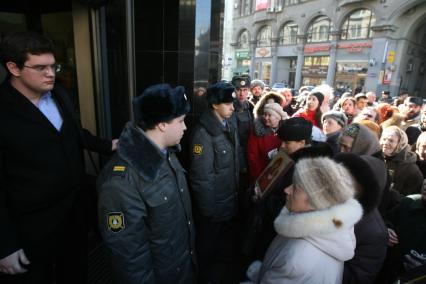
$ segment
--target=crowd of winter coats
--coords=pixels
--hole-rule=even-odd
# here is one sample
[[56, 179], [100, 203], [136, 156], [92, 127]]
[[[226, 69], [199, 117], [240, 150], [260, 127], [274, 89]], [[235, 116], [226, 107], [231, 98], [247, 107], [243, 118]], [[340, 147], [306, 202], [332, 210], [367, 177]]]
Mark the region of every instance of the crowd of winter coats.
[[[242, 232], [245, 237], [242, 241], [243, 269], [249, 282], [266, 283], [388, 283], [417, 271], [424, 271], [426, 260], [426, 151], [426, 108], [422, 98], [402, 94], [393, 100], [386, 91], [376, 96], [375, 92], [359, 93], [344, 93], [340, 96], [334, 96], [332, 86], [320, 85], [311, 90], [302, 86], [295, 97], [291, 89], [265, 90], [263, 83], [255, 80], [244, 87], [239, 84], [246, 79], [242, 78], [233, 83], [235, 87], [234, 113], [232, 118], [237, 126], [241, 149], [239, 157], [240, 179], [240, 221], [243, 225]], [[256, 201], [256, 188], [263, 171], [281, 150], [296, 162], [304, 158], [327, 157], [349, 170], [350, 176], [331, 177], [329, 182], [340, 183], [339, 179], [351, 179], [355, 188], [355, 197], [362, 206], [362, 218], [354, 223], [355, 246], [351, 252], [340, 242], [334, 239], [309, 241], [315, 248], [295, 261], [294, 254], [298, 254], [303, 243], [277, 241], [279, 237], [295, 240], [309, 239], [309, 230], [303, 231], [301, 227], [316, 227], [316, 220], [304, 220], [290, 237], [284, 217], [286, 194], [282, 189], [295, 181], [283, 181], [264, 198]], [[327, 271], [328, 279], [318, 278], [320, 271]], [[307, 171], [302, 178], [308, 180], [312, 177]], [[309, 267], [319, 261], [321, 266]], [[313, 180], [319, 187], [322, 181]], [[335, 263], [330, 265], [329, 256]]]

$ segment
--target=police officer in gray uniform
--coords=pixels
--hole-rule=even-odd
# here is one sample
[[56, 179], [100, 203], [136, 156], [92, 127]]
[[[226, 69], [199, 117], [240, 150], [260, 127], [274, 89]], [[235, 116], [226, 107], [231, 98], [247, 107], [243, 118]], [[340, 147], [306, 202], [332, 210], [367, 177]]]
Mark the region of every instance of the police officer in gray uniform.
[[233, 95], [234, 88], [231, 84], [222, 82], [210, 86], [207, 90], [207, 99], [210, 109], [203, 113], [198, 124], [194, 129], [191, 139], [191, 159], [190, 182], [196, 210], [197, 232], [197, 250], [199, 258], [199, 276], [198, 283], [234, 283], [238, 281], [230, 281], [230, 273], [234, 273], [238, 270], [233, 268], [236, 262], [237, 247], [236, 242], [237, 226], [236, 217], [238, 209], [237, 194], [239, 174], [238, 157], [238, 136], [236, 127], [229, 119], [233, 112]]
[[129, 122], [120, 136], [117, 152], [103, 170], [98, 180], [99, 203], [98, 208], [100, 231], [110, 256], [116, 283], [181, 283], [194, 283], [194, 232], [191, 208], [191, 203], [183, 168], [174, 154], [179, 150], [179, 143], [186, 129], [184, 118], [190, 109], [182, 86], [172, 89], [167, 83], [148, 87], [141, 96], [135, 98], [133, 102], [135, 122]]

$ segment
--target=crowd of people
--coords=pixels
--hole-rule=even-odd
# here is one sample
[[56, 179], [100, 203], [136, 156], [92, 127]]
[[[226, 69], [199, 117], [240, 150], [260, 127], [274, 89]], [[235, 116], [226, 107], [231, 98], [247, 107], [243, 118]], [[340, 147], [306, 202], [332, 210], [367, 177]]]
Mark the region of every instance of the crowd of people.
[[215, 82], [203, 92], [195, 94], [191, 104], [204, 106], [194, 117], [197, 122], [189, 132], [190, 166], [184, 169], [177, 157], [181, 149], [180, 142], [186, 130], [185, 118], [191, 108], [183, 87], [164, 84], [150, 86], [133, 100], [134, 119], [128, 122], [118, 139], [110, 141], [93, 136], [74, 119], [73, 107], [65, 91], [55, 84], [56, 64], [51, 41], [37, 34], [26, 32], [9, 35], [2, 43], [0, 50], [1, 62], [9, 74], [0, 87], [0, 115], [4, 123], [0, 128], [0, 214], [4, 223], [0, 236], [0, 283], [87, 283], [86, 225], [83, 148], [112, 155], [97, 180], [98, 226], [116, 283], [389, 283], [401, 277], [423, 277], [426, 263], [426, 111], [422, 98], [402, 94], [393, 102], [385, 90], [377, 102], [375, 93], [343, 93], [338, 99], [329, 85], [298, 89], [297, 100], [291, 89], [267, 91], [262, 81], [236, 75], [231, 82]]

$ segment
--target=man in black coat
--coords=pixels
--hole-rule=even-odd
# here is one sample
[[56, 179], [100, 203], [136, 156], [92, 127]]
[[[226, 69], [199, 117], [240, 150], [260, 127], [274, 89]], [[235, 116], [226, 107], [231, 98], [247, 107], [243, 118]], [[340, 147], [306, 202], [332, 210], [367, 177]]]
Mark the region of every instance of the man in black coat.
[[86, 275], [84, 260], [88, 259], [85, 251], [87, 240], [87, 229], [84, 224], [86, 205], [83, 201], [85, 196], [83, 189], [84, 168], [82, 147], [104, 153], [110, 153], [115, 143], [100, 140], [78, 126], [73, 116], [73, 109], [66, 94], [54, 85], [56, 72], [59, 68], [54, 58], [52, 43], [43, 36], [30, 32], [8, 35], [1, 44], [1, 62], [8, 72], [8, 77], [0, 87], [0, 186], [0, 215], [2, 219], [2, 228], [0, 236], [0, 283], [52, 283], [55, 274], [56, 283], [84, 283]]

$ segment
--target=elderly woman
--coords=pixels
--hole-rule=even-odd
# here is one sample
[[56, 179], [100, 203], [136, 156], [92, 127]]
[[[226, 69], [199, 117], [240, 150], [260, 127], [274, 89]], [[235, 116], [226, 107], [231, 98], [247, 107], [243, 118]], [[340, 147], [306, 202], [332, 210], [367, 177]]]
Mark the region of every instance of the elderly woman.
[[278, 129], [280, 122], [288, 117], [286, 113], [282, 110], [282, 106], [277, 103], [269, 103], [264, 105], [261, 117], [256, 117], [254, 123], [254, 129], [250, 132], [247, 149], [247, 155], [250, 177], [250, 182], [252, 185], [266, 167], [270, 160], [268, 154], [272, 150], [274, 150], [281, 145], [281, 141], [277, 135], [275, 134]]
[[342, 130], [347, 124], [347, 118], [345, 114], [341, 112], [332, 110], [327, 112], [323, 114], [322, 119], [322, 125], [323, 125], [322, 129], [327, 138], [326, 142], [329, 144], [332, 149], [334, 154], [340, 153], [340, 147], [338, 143], [338, 139], [340, 135]]
[[[293, 176], [293, 184], [283, 190], [287, 195], [286, 205], [274, 222], [275, 228], [278, 234], [269, 247], [259, 273], [252, 273], [252, 277], [259, 283], [341, 283], [343, 274], [344, 262], [353, 257], [356, 243], [354, 233], [354, 226], [360, 219], [362, 215], [361, 205], [354, 198], [354, 185], [348, 171], [341, 165], [328, 158], [327, 157], [302, 159], [297, 162]], [[254, 263], [249, 269], [256, 270]]]
[[388, 170], [392, 179], [393, 185], [393, 189], [403, 195], [407, 196], [407, 195], [419, 193], [423, 180], [423, 176], [416, 163], [417, 158], [415, 154], [411, 152], [408, 143], [408, 139], [406, 133], [396, 126], [391, 126], [384, 129], [380, 139], [380, 143], [384, 159]]
[[378, 139], [374, 132], [365, 126], [358, 123], [354, 123], [347, 126], [343, 129], [338, 141], [342, 152], [347, 153], [353, 153], [359, 155], [370, 155], [374, 156], [379, 157], [381, 156], [379, 140]]
[[324, 97], [322, 93], [318, 92], [312, 92], [307, 95], [304, 107], [300, 109], [295, 113], [294, 113], [292, 117], [301, 117], [309, 121], [315, 126], [321, 128], [322, 128], [321, 120], [322, 112], [320, 107], [324, 99]]

